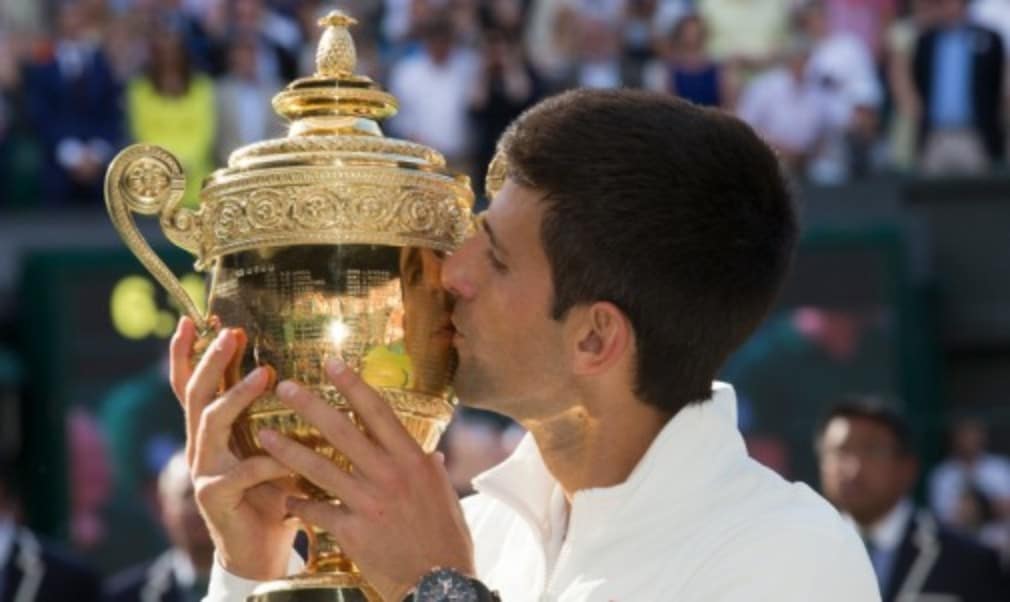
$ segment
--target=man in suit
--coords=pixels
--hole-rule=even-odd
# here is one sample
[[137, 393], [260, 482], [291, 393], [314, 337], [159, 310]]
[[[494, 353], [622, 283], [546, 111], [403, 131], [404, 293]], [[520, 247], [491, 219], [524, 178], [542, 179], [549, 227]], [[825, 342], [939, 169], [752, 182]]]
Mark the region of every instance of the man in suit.
[[10, 458], [0, 457], [0, 602], [98, 602], [100, 598], [99, 578], [95, 572], [67, 552], [40, 539], [28, 529], [18, 525], [15, 519], [17, 512], [14, 461]]
[[106, 586], [105, 602], [198, 602], [205, 595], [213, 558], [214, 548], [193, 496], [193, 489], [184, 455], [180, 451], [171, 458], [159, 476], [158, 487], [162, 523], [172, 547], [152, 561], [129, 569], [111, 578]]
[[994, 602], [1007, 600], [1006, 582], [995, 554], [982, 546], [942, 527], [928, 511], [917, 509], [910, 497], [918, 476], [918, 461], [913, 451], [909, 429], [901, 415], [881, 401], [871, 398], [851, 398], [833, 406], [817, 433], [816, 446], [825, 496], [853, 521], [864, 541], [880, 585], [883, 602], [917, 602], [930, 600], [956, 602]]
[[106, 165], [116, 151], [123, 138], [123, 123], [121, 89], [104, 54], [95, 41], [87, 36], [87, 23], [84, 3], [62, 0], [59, 5], [57, 16], [59, 31], [51, 57], [28, 69], [26, 75], [26, 107], [29, 118], [43, 145], [46, 164], [43, 186], [44, 203], [51, 205], [80, 205], [99, 206], [102, 202], [102, 185]]
[[968, 172], [981, 171], [1004, 155], [1004, 45], [998, 33], [968, 22], [967, 10], [968, 0], [935, 0], [940, 18], [936, 26], [922, 33], [916, 43], [913, 61], [913, 77], [921, 108], [922, 169], [932, 173], [953, 171]]

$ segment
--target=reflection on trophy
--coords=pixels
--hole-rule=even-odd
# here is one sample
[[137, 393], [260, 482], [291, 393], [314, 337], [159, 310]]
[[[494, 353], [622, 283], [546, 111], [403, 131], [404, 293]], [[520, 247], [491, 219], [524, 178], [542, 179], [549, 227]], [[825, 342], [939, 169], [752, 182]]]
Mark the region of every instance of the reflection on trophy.
[[[104, 193], [111, 218], [129, 248], [192, 317], [205, 338], [221, 327], [243, 328], [248, 342], [221, 387], [229, 387], [255, 366], [270, 365], [280, 378], [301, 381], [338, 408], [348, 406], [326, 379], [321, 368], [328, 357], [340, 357], [388, 400], [405, 426], [427, 452], [433, 450], [452, 413], [450, 383], [455, 367], [449, 301], [440, 285], [441, 258], [460, 244], [472, 227], [470, 211], [473, 201], [467, 177], [448, 174], [443, 156], [422, 145], [384, 137], [377, 122], [396, 112], [396, 100], [366, 77], [354, 75], [355, 50], [347, 28], [354, 20], [336, 11], [320, 22], [327, 27], [317, 52], [317, 74], [294, 82], [274, 98], [274, 108], [291, 122], [288, 137], [256, 143], [233, 152], [226, 167], [211, 174], [203, 183], [199, 211], [181, 207], [185, 181], [179, 162], [164, 149], [139, 144], [126, 149], [110, 164]], [[305, 573], [260, 587], [252, 601], [351, 601], [379, 599], [327, 533], [307, 527], [311, 550]], [[258, 399], [237, 423], [231, 444], [240, 455], [262, 454], [257, 435], [262, 427], [284, 432], [349, 470], [346, 460], [312, 428], [269, 393]], [[157, 216], [168, 239], [197, 256], [196, 268], [210, 272], [208, 315], [201, 315], [177, 280], [139, 234], [131, 212]], [[322, 499], [332, 498], [303, 479], [299, 482], [305, 494]]]

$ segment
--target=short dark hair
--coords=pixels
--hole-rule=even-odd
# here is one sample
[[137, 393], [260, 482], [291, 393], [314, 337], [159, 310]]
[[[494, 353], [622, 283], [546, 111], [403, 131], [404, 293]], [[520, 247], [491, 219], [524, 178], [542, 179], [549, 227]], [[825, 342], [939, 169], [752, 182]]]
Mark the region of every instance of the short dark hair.
[[797, 236], [797, 216], [787, 184], [775, 155], [745, 123], [725, 113], [696, 106], [668, 95], [637, 90], [574, 90], [545, 100], [522, 114], [504, 133], [498, 145], [505, 176], [543, 193], [544, 213], [540, 236], [551, 270], [554, 293], [552, 316], [559, 320], [575, 305], [607, 300], [621, 309], [632, 323], [637, 343], [636, 395], [645, 402], [675, 413], [686, 404], [710, 398], [712, 379], [729, 354], [743, 342], [766, 316], [788, 271]]
[[903, 414], [898, 408], [895, 401], [876, 396], [863, 395], [844, 397], [833, 404], [822, 419], [816, 431], [815, 444], [815, 449], [818, 447], [829, 424], [837, 418], [860, 419], [871, 421], [884, 427], [892, 434], [897, 452], [902, 455], [915, 455], [915, 449], [911, 429]]

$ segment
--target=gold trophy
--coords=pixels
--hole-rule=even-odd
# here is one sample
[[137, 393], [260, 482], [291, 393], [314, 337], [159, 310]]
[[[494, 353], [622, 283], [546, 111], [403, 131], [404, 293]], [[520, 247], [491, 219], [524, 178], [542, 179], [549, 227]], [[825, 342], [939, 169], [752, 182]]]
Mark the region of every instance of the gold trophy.
[[[193, 211], [181, 205], [186, 180], [178, 160], [164, 149], [148, 145], [129, 146], [113, 160], [106, 175], [105, 196], [111, 219], [128, 247], [195, 321], [204, 341], [221, 327], [242, 328], [247, 342], [222, 385], [225, 389], [259, 364], [272, 367], [279, 378], [302, 382], [336, 407], [349, 408], [323, 375], [323, 361], [339, 356], [382, 394], [423, 449], [432, 452], [453, 411], [450, 383], [456, 366], [449, 300], [440, 285], [441, 260], [471, 232], [473, 197], [467, 177], [448, 173], [443, 156], [422, 145], [384, 137], [377, 122], [396, 113], [396, 100], [368, 78], [354, 74], [356, 53], [348, 28], [354, 19], [335, 11], [319, 22], [326, 28], [316, 53], [317, 74], [291, 83], [272, 100], [276, 111], [291, 122], [288, 137], [248, 145], [231, 154], [227, 167], [213, 172], [202, 184], [200, 209]], [[249, 600], [257, 602], [375, 601], [379, 599], [328, 533], [307, 526], [311, 551], [304, 573], [262, 585]], [[258, 431], [266, 427], [287, 434], [349, 470], [348, 461], [318, 431], [280, 403], [272, 392], [259, 397], [233, 428], [232, 446], [242, 457], [261, 453]], [[158, 216], [167, 239], [197, 256], [196, 268], [210, 273], [208, 312], [205, 316], [138, 232], [131, 212]], [[308, 496], [339, 502], [301, 478], [298, 484]]]

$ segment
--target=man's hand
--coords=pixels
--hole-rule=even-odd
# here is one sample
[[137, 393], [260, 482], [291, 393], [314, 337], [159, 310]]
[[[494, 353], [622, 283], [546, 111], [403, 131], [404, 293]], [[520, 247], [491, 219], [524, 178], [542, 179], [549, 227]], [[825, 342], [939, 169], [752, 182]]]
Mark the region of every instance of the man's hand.
[[230, 572], [246, 579], [265, 580], [280, 578], [286, 574], [297, 526], [293, 520], [286, 520], [285, 500], [290, 491], [277, 480], [290, 476], [291, 471], [267, 455], [240, 460], [232, 453], [228, 444], [233, 422], [254, 399], [270, 387], [272, 376], [268, 367], [257, 368], [222, 395], [218, 396], [219, 384], [245, 344], [245, 335], [239, 330], [223, 329], [193, 370], [190, 359], [197, 336], [193, 322], [183, 317], [171, 342], [171, 385], [185, 412], [187, 436], [186, 454], [194, 484], [196, 498], [215, 545], [219, 562]]
[[328, 377], [349, 403], [370, 434], [364, 434], [345, 414], [291, 381], [280, 382], [276, 391], [283, 402], [316, 427], [326, 439], [349, 459], [354, 469], [350, 474], [315, 452], [273, 431], [260, 431], [260, 442], [276, 459], [340, 500], [341, 505], [290, 497], [287, 509], [306, 522], [327, 530], [360, 569], [364, 577], [388, 601], [400, 601], [422, 576], [435, 567], [453, 568], [465, 574], [474, 575], [472, 541], [440, 454], [425, 454], [398, 419], [387, 401], [339, 361], [330, 360], [325, 367]]

